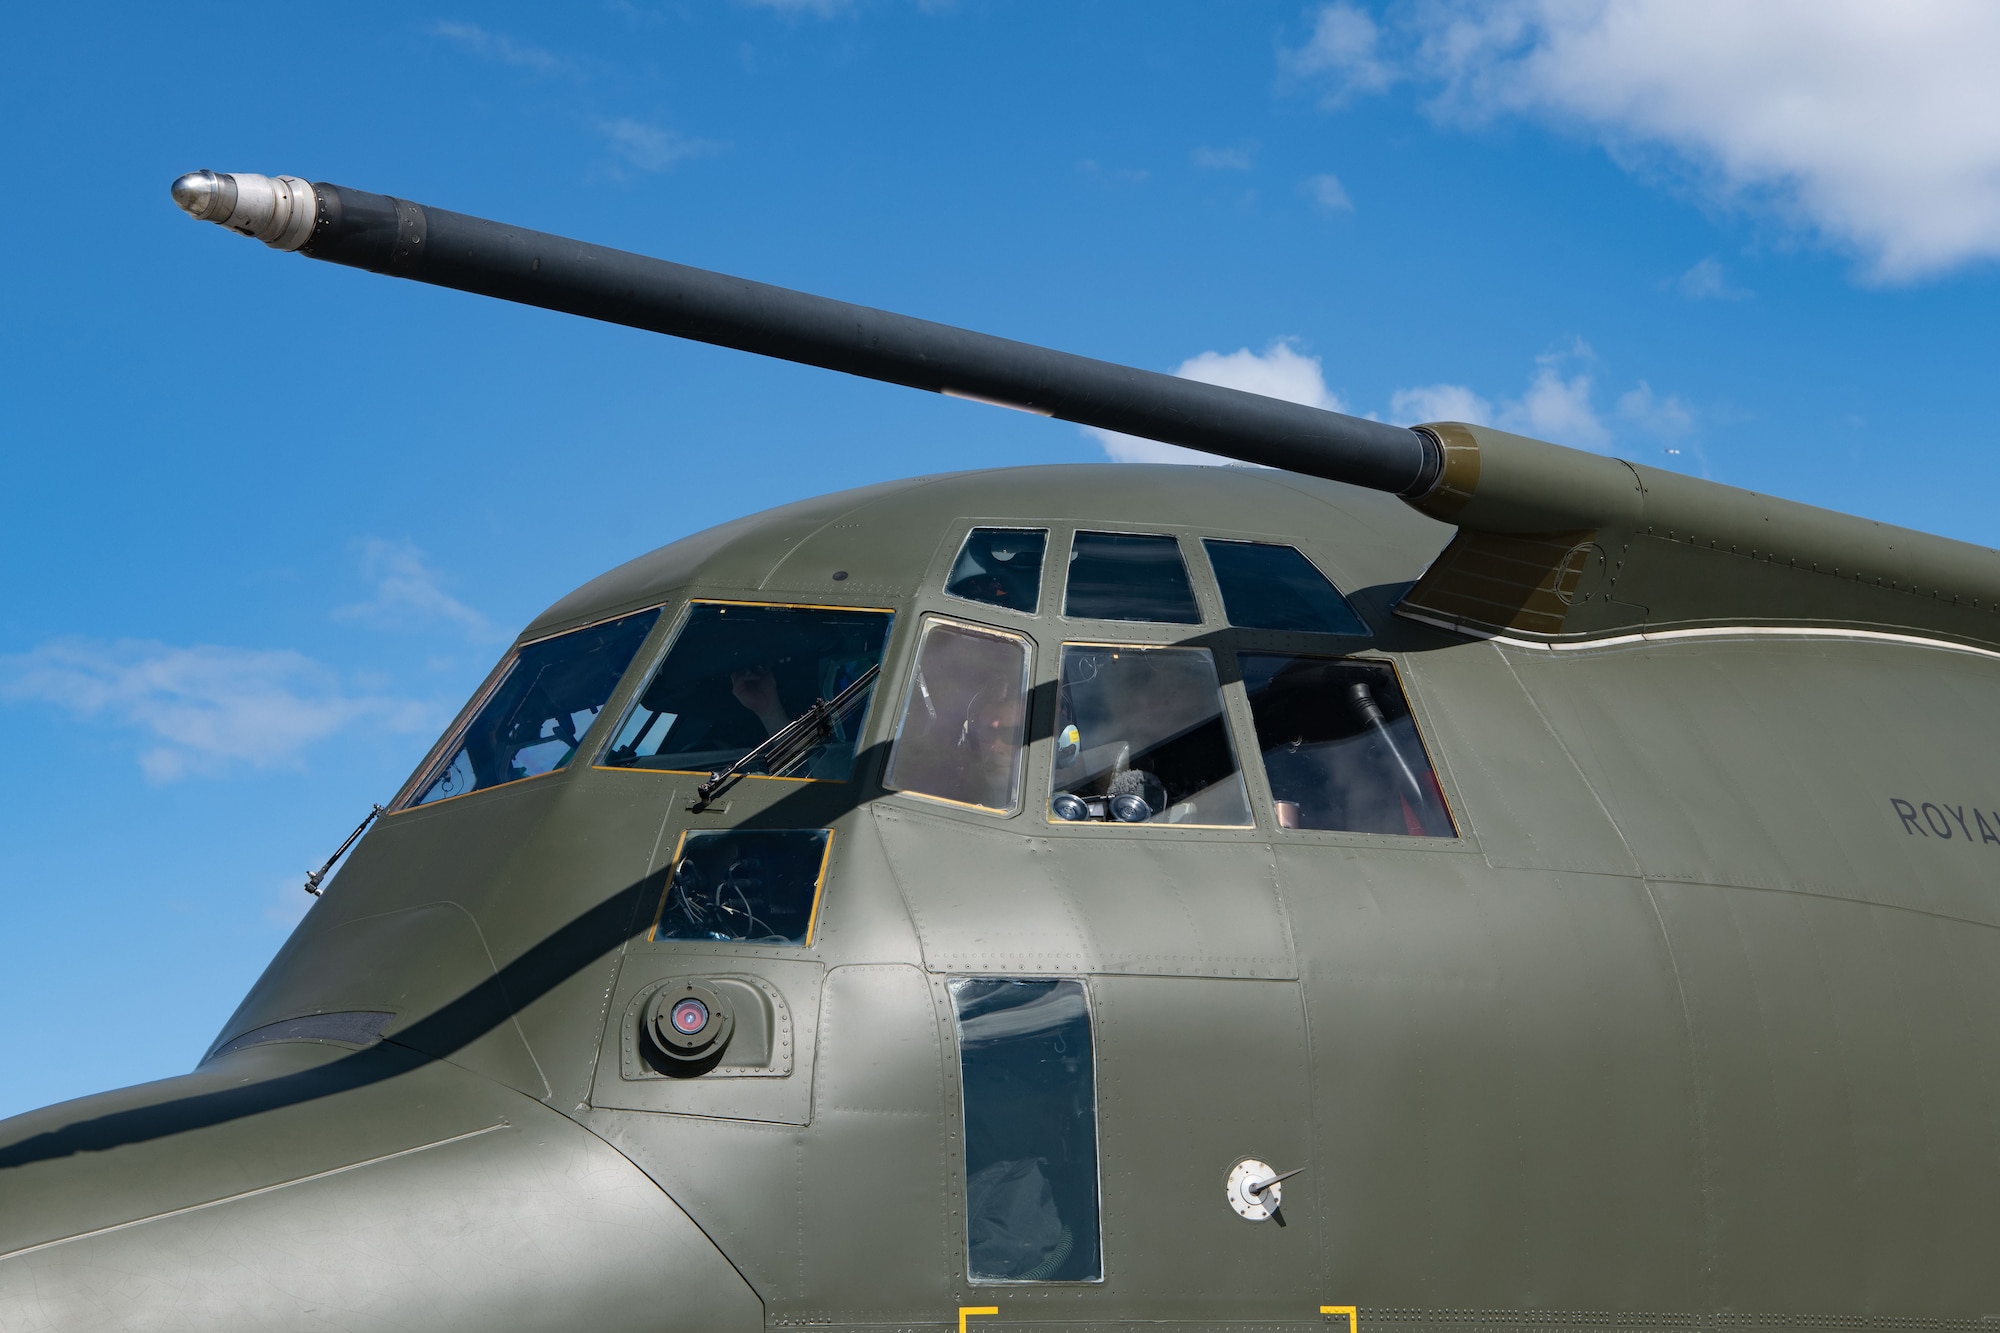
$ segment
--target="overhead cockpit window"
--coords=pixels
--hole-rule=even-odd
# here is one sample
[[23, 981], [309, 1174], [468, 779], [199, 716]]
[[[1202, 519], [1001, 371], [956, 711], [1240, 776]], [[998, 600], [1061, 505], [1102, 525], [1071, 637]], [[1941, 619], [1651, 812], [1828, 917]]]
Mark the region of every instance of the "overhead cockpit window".
[[1089, 1012], [1083, 983], [1075, 980], [964, 979], [948, 982], [956, 1014], [963, 1094], [968, 1275], [976, 1282], [1084, 1282], [1101, 1280], [1093, 1056]]
[[[695, 601], [661, 665], [628, 710], [600, 763], [605, 766], [707, 772], [731, 765], [820, 701], [832, 702], [880, 661], [891, 618], [889, 612]], [[873, 688], [868, 686], [831, 719], [827, 737], [790, 760], [774, 775], [841, 780], [849, 775], [859, 730]]]
[[411, 805], [420, 805], [552, 771], [566, 765], [659, 616], [658, 608], [522, 646], [481, 708], [459, 736], [448, 761], [430, 777]]
[[797, 946], [810, 945], [831, 834], [826, 830], [705, 830], [685, 834], [650, 937], [657, 941], [695, 941]]
[[1368, 635], [1368, 628], [1328, 578], [1300, 551], [1289, 545], [1203, 539], [1231, 626], [1240, 628], [1350, 635]]
[[1024, 637], [947, 621], [934, 621], [926, 627], [898, 727], [885, 782], [891, 788], [999, 812], [1012, 811], [1018, 802], [1025, 733], [1029, 651]]
[[1065, 645], [1061, 664], [1051, 814], [1064, 821], [1240, 826], [1252, 823], [1244, 781], [1231, 743], [1213, 658], [1207, 649], [1080, 645]]
[[974, 528], [969, 532], [947, 579], [944, 591], [950, 596], [1033, 614], [1037, 610], [1047, 535], [1045, 530], [1005, 528]]
[[1456, 836], [1453, 821], [1393, 670], [1384, 663], [1297, 655], [1241, 653], [1239, 660], [1280, 827], [1439, 837]]
[[1177, 540], [1173, 536], [1081, 531], [1074, 534], [1067, 579], [1064, 615], [1073, 618], [1195, 624], [1201, 619]]

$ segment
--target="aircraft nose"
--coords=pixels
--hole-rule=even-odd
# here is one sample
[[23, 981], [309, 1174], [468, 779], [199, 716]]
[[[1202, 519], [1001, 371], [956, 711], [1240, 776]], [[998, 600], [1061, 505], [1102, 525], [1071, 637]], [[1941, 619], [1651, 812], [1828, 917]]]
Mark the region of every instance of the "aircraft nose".
[[443, 1063], [380, 1047], [370, 1054], [275, 1046], [212, 1061], [195, 1075], [54, 1107], [0, 1124], [0, 1328], [261, 1330], [408, 1327], [494, 1330], [534, 1328], [762, 1330], [763, 1306], [725, 1258], [655, 1184], [603, 1141], [539, 1103]]

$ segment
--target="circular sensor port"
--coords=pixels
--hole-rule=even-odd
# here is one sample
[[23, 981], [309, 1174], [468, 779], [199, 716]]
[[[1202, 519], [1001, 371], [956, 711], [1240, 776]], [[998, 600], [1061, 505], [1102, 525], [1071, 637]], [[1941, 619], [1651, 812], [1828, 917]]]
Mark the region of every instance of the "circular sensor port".
[[699, 999], [689, 996], [676, 1003], [671, 1010], [670, 1021], [673, 1028], [680, 1036], [695, 1037], [709, 1024], [710, 1014], [706, 1005]]
[[727, 1004], [713, 987], [693, 980], [663, 985], [647, 1004], [641, 1026], [643, 1036], [656, 1053], [678, 1063], [702, 1062], [719, 1056], [730, 1037], [734, 1021]]

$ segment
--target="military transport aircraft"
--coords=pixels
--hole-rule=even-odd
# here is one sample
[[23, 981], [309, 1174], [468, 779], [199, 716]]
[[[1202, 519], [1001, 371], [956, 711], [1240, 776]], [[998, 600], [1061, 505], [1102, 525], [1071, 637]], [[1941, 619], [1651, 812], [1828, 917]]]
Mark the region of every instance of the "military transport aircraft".
[[1050, 351], [299, 178], [196, 172], [173, 185], [187, 213], [311, 257], [1142, 435], [1267, 468], [1015, 468], [894, 481], [749, 516], [645, 554], [575, 590], [530, 624], [353, 851], [192, 1074], [33, 1112], [0, 1125], [0, 1330], [61, 1329], [1078, 1329], [1658, 1330], [1991, 1330], [2000, 1324], [2000, 553], [1457, 422], [1404, 429]]

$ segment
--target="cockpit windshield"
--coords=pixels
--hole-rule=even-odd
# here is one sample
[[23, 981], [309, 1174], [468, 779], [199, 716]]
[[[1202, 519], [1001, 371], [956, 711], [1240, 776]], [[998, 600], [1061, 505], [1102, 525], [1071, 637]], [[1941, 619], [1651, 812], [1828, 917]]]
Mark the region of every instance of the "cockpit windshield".
[[[706, 772], [731, 765], [821, 700], [830, 701], [880, 661], [892, 615], [888, 612], [696, 601], [691, 606], [669, 652], [622, 720], [611, 746], [599, 762], [604, 766]], [[775, 775], [840, 780], [847, 778], [872, 686], [833, 718], [827, 739], [787, 762]]]
[[427, 776], [426, 784], [410, 804], [420, 805], [552, 771], [566, 765], [658, 618], [657, 608], [539, 641], [520, 648], [480, 708], [458, 737], [448, 762]]

